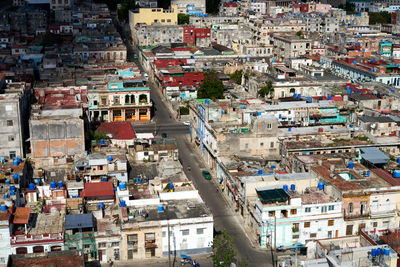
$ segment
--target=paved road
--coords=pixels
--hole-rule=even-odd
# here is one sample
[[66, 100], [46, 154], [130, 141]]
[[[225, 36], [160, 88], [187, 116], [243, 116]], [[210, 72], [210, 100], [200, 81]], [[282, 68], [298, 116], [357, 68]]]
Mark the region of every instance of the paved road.
[[[151, 85], [151, 97], [154, 107], [154, 114], [153, 123], [160, 126], [160, 130], [156, 133], [160, 135], [164, 132], [168, 134], [168, 137], [172, 137], [176, 138], [180, 156], [180, 160], [186, 171], [188, 166], [191, 166], [191, 171], [186, 173], [188, 178], [192, 180], [202, 197], [214, 216], [215, 231], [219, 232], [225, 229], [235, 239], [235, 246], [238, 252], [239, 257], [246, 260], [249, 266], [272, 266], [272, 262], [270, 253], [264, 250], [260, 250], [251, 246], [251, 243], [241, 225], [241, 222], [235, 213], [227, 205], [223, 196], [216, 192], [214, 184], [208, 181], [203, 178], [201, 172], [205, 167], [199, 155], [190, 143], [186, 137], [187, 131], [187, 126], [182, 127], [183, 124], [176, 121], [170, 112], [159, 91]], [[147, 126], [135, 124], [134, 126], [137, 131], [141, 132], [149, 128], [154, 130], [154, 124]], [[130, 51], [129, 55], [133, 55], [133, 48], [128, 44], [127, 46]], [[142, 71], [143, 70], [138, 61], [134, 60]]]

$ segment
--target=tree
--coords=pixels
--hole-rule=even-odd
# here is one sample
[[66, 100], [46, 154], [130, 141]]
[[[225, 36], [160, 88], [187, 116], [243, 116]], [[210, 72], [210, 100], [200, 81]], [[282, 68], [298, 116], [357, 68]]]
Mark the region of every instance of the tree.
[[296, 35], [300, 37], [303, 35], [303, 32], [300, 30], [296, 32]]
[[235, 261], [235, 259], [237, 252], [234, 248], [234, 240], [225, 230], [220, 233], [221, 234], [216, 235], [212, 244], [212, 248], [213, 252], [212, 259], [215, 267], [223, 267], [230, 266], [231, 263]]
[[235, 81], [235, 83], [240, 85], [242, 82], [242, 78], [243, 70], [236, 70], [236, 71], [230, 74], [229, 75], [229, 76], [234, 83]]
[[197, 98], [205, 98], [216, 99], [220, 99], [224, 98], [223, 96], [224, 88], [223, 84], [219, 78], [218, 73], [214, 71], [210, 71], [210, 72], [205, 73], [205, 76], [202, 83], [201, 83], [197, 93]]
[[186, 14], [180, 13], [178, 15], [178, 24], [180, 25], [185, 24], [189, 24], [189, 20], [190, 16]]
[[105, 133], [101, 131], [91, 131], [92, 139], [93, 140], [99, 141], [102, 140], [107, 140], [111, 138]]
[[270, 80], [266, 81], [265, 86], [259, 89], [258, 93], [259, 95], [260, 96], [264, 98], [266, 96], [274, 92], [274, 89], [272, 85], [272, 81], [268, 81]]
[[391, 14], [385, 11], [383, 12], [369, 12], [369, 24], [390, 24], [391, 22]]

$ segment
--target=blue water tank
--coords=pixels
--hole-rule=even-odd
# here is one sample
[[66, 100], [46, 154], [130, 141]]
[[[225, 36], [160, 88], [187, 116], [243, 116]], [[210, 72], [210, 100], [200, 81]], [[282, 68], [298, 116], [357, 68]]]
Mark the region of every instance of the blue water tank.
[[164, 210], [163, 206], [161, 205], [159, 205], [158, 208], [158, 212], [163, 212]]
[[270, 62], [274, 63], [275, 61], [275, 59], [271, 59], [273, 60]]
[[84, 154], [86, 156], [88, 156], [88, 152], [86, 150]]
[[398, 158], [397, 159], [397, 163], [400, 164], [400, 157]]
[[259, 169], [258, 172], [259, 175], [263, 174], [263, 170], [261, 169]]
[[[350, 161], [348, 164], [348, 168], [351, 169], [354, 167], [354, 163]], [[351, 126], [351, 128], [352, 128], [352, 127]]]
[[382, 248], [378, 248], [377, 251], [378, 256], [379, 255], [383, 255], [383, 249]]
[[16, 173], [14, 173], [13, 178], [13, 179], [17, 179], [20, 178], [20, 175]]
[[21, 158], [17, 157], [16, 159], [18, 162], [18, 164], [22, 162]]
[[324, 188], [324, 182], [322, 181], [321, 180], [318, 184], [318, 188], [319, 190], [323, 190]]
[[58, 182], [58, 187], [61, 188], [63, 187], [63, 182], [61, 181]]
[[7, 206], [4, 204], [2, 204], [1, 207], [1, 211], [6, 211], [7, 210]]
[[367, 171], [366, 174], [367, 177], [371, 176], [370, 175], [370, 171]]
[[54, 181], [53, 180], [50, 184], [50, 189], [55, 189], [56, 187], [56, 182]]
[[122, 181], [119, 185], [120, 190], [126, 190], [126, 184], [123, 182]]
[[15, 186], [13, 185], [10, 186], [10, 191], [15, 191]]
[[293, 97], [296, 98], [297, 96], [296, 92], [294, 95], [293, 93]]
[[108, 156], [108, 161], [112, 161], [113, 160], [112, 156]]
[[113, 189], [115, 193], [117, 191], [117, 187], [115, 187]]
[[15, 195], [15, 191], [10, 191], [10, 195]]
[[104, 145], [105, 143], [103, 139], [100, 140], [100, 145]]
[[288, 185], [283, 185], [283, 189], [284, 191], [288, 191]]
[[366, 174], [366, 171], [363, 171], [363, 175], [365, 178]]
[[103, 202], [100, 202], [98, 205], [98, 209], [100, 210], [104, 209], [105, 206]]
[[295, 188], [295, 184], [291, 184], [290, 189], [290, 190], [294, 191], [296, 187]]
[[243, 105], [242, 104], [241, 109], [245, 109], [246, 107], [247, 106]]
[[290, 128], [289, 126], [288, 131], [291, 132], [291, 127]]
[[377, 255], [377, 249], [371, 249], [371, 255], [372, 257], [376, 257]]
[[108, 180], [108, 178], [106, 177], [102, 177], [102, 182], [107, 182]]
[[354, 59], [353, 64], [356, 64], [358, 62], [355, 60]]
[[7, 179], [5, 182], [8, 186], [10, 184], [10, 180]]
[[350, 88], [350, 86], [346, 86], [346, 89], [349, 90]]
[[330, 96], [328, 96], [328, 100], [331, 100], [333, 98]]
[[225, 114], [225, 111], [224, 110], [220, 111], [223, 113], [221, 114]]
[[34, 183], [30, 183], [29, 186], [29, 190], [32, 190], [30, 191], [35, 190], [35, 184]]
[[394, 170], [393, 175], [394, 178], [400, 178], [400, 170]]
[[130, 71], [133, 71], [133, 69], [134, 68], [130, 67]]
[[390, 249], [388, 248], [384, 248], [384, 255], [389, 256], [390, 254]]
[[6, 199], [8, 198], [8, 194], [7, 192], [4, 196], [5, 200]]
[[122, 207], [126, 207], [126, 203], [125, 200], [121, 200], [120, 204], [121, 206]]
[[301, 94], [299, 94], [298, 93], [297, 98], [301, 98]]
[[79, 176], [76, 177], [76, 182], [80, 182], [81, 180]]
[[[174, 186], [172, 182], [171, 181], [167, 184], [169, 184], [169, 189], [174, 189]], [[141, 180], [140, 181], [141, 183]]]
[[18, 166], [18, 160], [16, 159], [13, 160], [13, 165], [16, 166]]

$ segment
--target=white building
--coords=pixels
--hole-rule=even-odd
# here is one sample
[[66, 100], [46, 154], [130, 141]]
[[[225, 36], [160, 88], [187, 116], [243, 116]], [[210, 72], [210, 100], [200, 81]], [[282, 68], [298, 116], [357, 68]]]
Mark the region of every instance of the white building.
[[0, 244], [0, 266], [3, 267], [7, 266], [8, 260], [9, 255], [13, 253], [11, 253], [10, 238], [9, 221], [10, 213], [7, 211], [1, 211], [0, 214], [0, 237], [1, 235]]

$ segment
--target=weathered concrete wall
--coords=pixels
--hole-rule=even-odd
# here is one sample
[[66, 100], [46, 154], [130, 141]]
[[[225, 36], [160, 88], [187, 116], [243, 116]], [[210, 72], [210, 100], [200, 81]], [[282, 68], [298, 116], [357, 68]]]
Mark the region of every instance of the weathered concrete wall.
[[23, 146], [21, 132], [21, 127], [22, 127], [20, 119], [19, 99], [18, 98], [14, 99], [6, 99], [0, 102], [0, 157], [9, 157], [11, 152], [15, 152], [15, 157], [23, 157]]
[[31, 144], [32, 158], [55, 157], [61, 157], [84, 153], [85, 148], [84, 129], [84, 122], [80, 119], [68, 119], [54, 120], [45, 119], [41, 120], [30, 120], [31, 138]]

